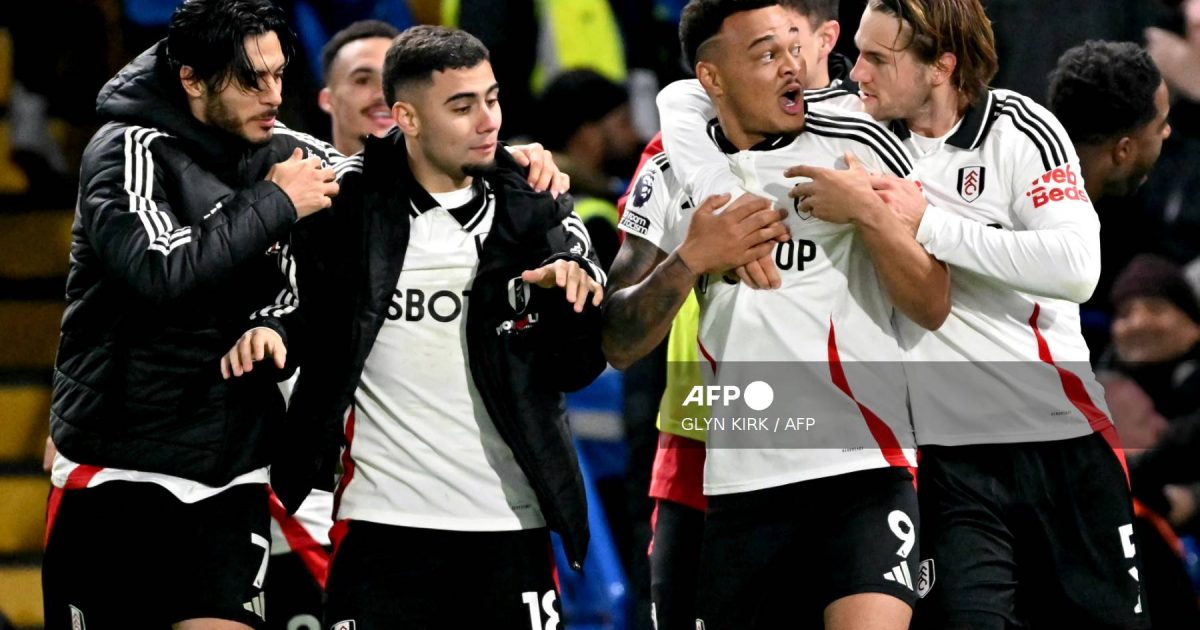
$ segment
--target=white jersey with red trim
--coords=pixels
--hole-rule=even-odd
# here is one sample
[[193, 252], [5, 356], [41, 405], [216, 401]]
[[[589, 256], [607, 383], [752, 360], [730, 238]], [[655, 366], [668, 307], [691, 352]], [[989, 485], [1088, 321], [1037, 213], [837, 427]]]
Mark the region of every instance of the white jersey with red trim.
[[331, 546], [330, 531], [332, 526], [333, 500], [333, 493], [314, 488], [294, 514], [288, 515], [285, 510], [271, 510], [271, 534], [272, 540], [271, 555], [280, 555], [309, 548]]
[[1090, 369], [1089, 352], [1080, 329], [1079, 304], [1091, 296], [1100, 271], [1099, 220], [1086, 193], [1076, 152], [1063, 128], [1049, 111], [1026, 97], [1007, 90], [991, 90], [944, 139], [920, 138], [894, 122], [892, 128], [917, 159], [917, 173], [929, 203], [916, 238], [930, 253], [951, 266], [951, 314], [939, 330], [931, 333], [902, 318], [898, 329], [907, 351], [913, 419], [919, 444], [955, 445], [1060, 440], [1084, 435], [1109, 424], [1102, 388]]
[[93, 466], [73, 462], [59, 451], [53, 460], [51, 472], [51, 482], [55, 487], [68, 490], [95, 487], [103, 483], [114, 481], [124, 481], [156, 484], [167, 490], [183, 503], [195, 503], [212, 497], [234, 486], [253, 483], [268, 484], [268, 468], [261, 468], [239, 475], [223, 486], [209, 486], [199, 482], [170, 475], [159, 473]]
[[508, 531], [545, 526], [537, 497], [506, 442], [498, 432], [471, 377], [466, 347], [466, 325], [470, 288], [479, 260], [478, 253], [491, 227], [495, 212], [495, 196], [479, 178], [473, 187], [450, 193], [411, 195], [410, 236], [403, 265], [387, 316], [369, 353], [354, 396], [354, 407], [345, 422], [347, 445], [334, 520], [363, 520], [382, 524], [457, 531]]
[[[798, 135], [768, 138], [749, 150], [739, 151], [725, 138], [715, 118], [709, 125], [709, 139], [728, 155], [727, 168], [745, 191], [774, 200], [778, 207], [787, 208], [791, 239], [775, 246], [775, 261], [782, 279], [781, 289], [766, 291], [753, 290], [726, 276], [708, 275], [696, 289], [701, 307], [699, 347], [712, 368], [704, 372], [712, 385], [747, 392], [744, 401], [723, 407], [736, 415], [723, 417], [716, 406], [708, 423], [708, 452], [705, 470], [705, 495], [744, 492], [880, 467], [914, 465], [914, 441], [906, 404], [907, 393], [901, 350], [894, 331], [894, 309], [880, 283], [868, 253], [854, 226], [828, 223], [799, 210], [787, 193], [801, 178], [784, 178], [786, 168], [800, 164], [843, 169], [842, 157], [847, 150], [858, 156], [870, 170], [909, 176], [912, 160], [897, 139], [866, 116], [818, 103], [807, 106], [805, 130]], [[752, 397], [748, 385], [763, 380], [774, 395], [763, 410], [761, 393]]]

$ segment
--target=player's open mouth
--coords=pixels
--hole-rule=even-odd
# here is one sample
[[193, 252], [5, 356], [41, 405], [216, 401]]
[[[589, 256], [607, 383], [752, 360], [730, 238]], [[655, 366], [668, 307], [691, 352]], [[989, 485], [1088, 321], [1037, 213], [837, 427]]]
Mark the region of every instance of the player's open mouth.
[[368, 116], [373, 120], [380, 122], [392, 122], [391, 113], [389, 109], [385, 107], [378, 107], [369, 109]]
[[778, 99], [782, 108], [788, 115], [796, 115], [803, 114], [803, 104], [802, 91], [799, 87], [785, 91]]

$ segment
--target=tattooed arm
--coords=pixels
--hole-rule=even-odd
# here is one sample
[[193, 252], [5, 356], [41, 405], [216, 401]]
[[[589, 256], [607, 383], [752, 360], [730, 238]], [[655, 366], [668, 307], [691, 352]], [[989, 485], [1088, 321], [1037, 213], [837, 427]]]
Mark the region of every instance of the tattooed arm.
[[772, 208], [768, 201], [746, 194], [718, 215], [715, 211], [729, 201], [729, 194], [709, 197], [692, 215], [685, 240], [668, 256], [650, 242], [632, 235], [626, 239], [614, 263], [606, 292], [608, 296], [603, 308], [602, 347], [608, 362], [622, 370], [651, 351], [668, 333], [672, 320], [700, 275], [723, 272], [759, 258], [771, 251], [775, 238], [786, 231], [779, 212]]
[[675, 314], [683, 303], [697, 278], [682, 262], [675, 252], [669, 256], [648, 240], [628, 234], [613, 263], [608, 284], [609, 298], [604, 304], [603, 311], [602, 348], [609, 363], [622, 370], [649, 352], [667, 335]]

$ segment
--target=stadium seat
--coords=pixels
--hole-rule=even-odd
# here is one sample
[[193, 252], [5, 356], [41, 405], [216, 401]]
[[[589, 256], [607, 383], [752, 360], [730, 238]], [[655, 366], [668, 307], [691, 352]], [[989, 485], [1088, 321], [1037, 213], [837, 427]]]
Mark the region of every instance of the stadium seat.
[[0, 385], [0, 463], [16, 464], [40, 461], [48, 431], [49, 406], [50, 390], [45, 385], [23, 384]]
[[46, 475], [0, 475], [0, 556], [39, 553], [43, 545], [45, 512], [50, 483]]
[[34, 628], [43, 626], [43, 614], [40, 566], [0, 566], [0, 611], [15, 628]]
[[71, 238], [71, 230], [74, 214], [72, 210], [44, 210], [0, 215], [0, 278], [7, 280], [20, 280], [65, 277], [68, 270]]
[[23, 301], [5, 300], [0, 302], [0, 330], [5, 331], [5, 340], [0, 346], [0, 368], [31, 369], [47, 369], [52, 367], [57, 348], [59, 330], [64, 307], [61, 301]]

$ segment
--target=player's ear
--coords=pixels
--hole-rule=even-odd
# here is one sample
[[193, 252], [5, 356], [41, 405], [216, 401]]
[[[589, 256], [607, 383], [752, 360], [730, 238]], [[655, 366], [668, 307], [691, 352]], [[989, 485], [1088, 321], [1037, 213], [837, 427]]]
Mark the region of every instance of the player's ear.
[[391, 112], [393, 119], [402, 132], [407, 136], [415, 136], [419, 134], [420, 128], [420, 121], [415, 108], [412, 104], [404, 101], [398, 101], [393, 104]]
[[952, 53], [947, 52], [940, 55], [934, 62], [932, 66], [932, 73], [933, 85], [940, 85], [949, 82], [957, 65], [957, 57]]
[[697, 78], [708, 94], [713, 98], [724, 95], [723, 84], [720, 78], [716, 66], [710, 62], [702, 61], [697, 62], [695, 70]]
[[1133, 159], [1136, 147], [1133, 138], [1126, 136], [1121, 136], [1112, 146], [1110, 157], [1114, 165], [1121, 166], [1129, 162]]
[[818, 61], [824, 62], [832, 52], [840, 35], [840, 23], [836, 20], [832, 19], [824, 22], [817, 30], [815, 34], [819, 46]]
[[332, 114], [332, 107], [330, 102], [331, 90], [327, 87], [323, 87], [318, 94], [318, 105], [321, 110], [329, 114]]
[[191, 66], [184, 65], [179, 68], [179, 77], [183, 88], [188, 97], [193, 98], [200, 98], [204, 93], [206, 88], [204, 82], [195, 75], [194, 70]]

